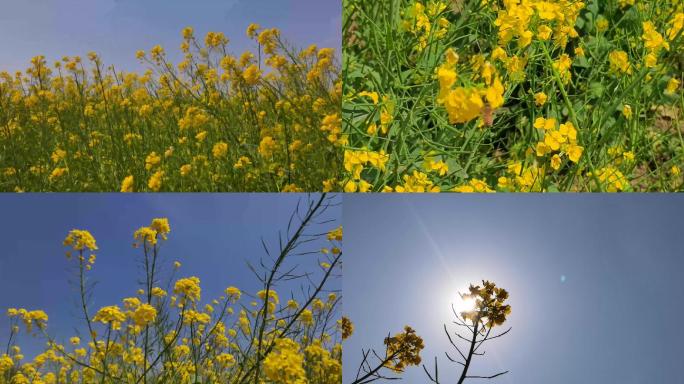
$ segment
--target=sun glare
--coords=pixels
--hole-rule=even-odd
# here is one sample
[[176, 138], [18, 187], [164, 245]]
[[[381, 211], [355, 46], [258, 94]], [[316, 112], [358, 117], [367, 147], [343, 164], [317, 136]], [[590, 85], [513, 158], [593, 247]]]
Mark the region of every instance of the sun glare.
[[465, 299], [459, 296], [458, 296], [454, 303], [453, 304], [456, 311], [456, 313], [460, 314], [462, 312], [466, 312], [470, 311], [474, 309], [476, 304], [476, 300], [473, 298], [465, 298]]

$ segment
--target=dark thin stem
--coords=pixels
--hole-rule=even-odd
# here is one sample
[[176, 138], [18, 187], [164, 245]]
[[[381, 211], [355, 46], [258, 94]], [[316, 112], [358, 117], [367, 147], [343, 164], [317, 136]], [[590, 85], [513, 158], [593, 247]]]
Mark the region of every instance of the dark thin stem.
[[472, 339], [470, 345], [469, 352], [465, 362], [463, 370], [460, 378], [457, 384], [462, 384], [467, 376], [467, 372], [471, 363], [477, 339], [479, 328], [480, 319], [477, 317], [475, 322]]

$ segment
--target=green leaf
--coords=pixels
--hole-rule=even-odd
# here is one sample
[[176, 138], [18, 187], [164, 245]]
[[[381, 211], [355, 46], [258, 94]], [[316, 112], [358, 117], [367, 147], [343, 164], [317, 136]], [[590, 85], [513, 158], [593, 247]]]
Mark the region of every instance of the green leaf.
[[594, 98], [599, 98], [603, 95], [605, 88], [602, 83], [596, 82], [592, 82], [589, 87], [589, 91], [591, 96]]

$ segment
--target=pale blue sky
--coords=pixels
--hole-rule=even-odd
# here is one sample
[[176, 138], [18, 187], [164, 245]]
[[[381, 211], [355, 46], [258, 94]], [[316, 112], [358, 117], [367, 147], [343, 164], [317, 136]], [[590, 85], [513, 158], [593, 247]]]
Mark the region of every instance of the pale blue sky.
[[135, 57], [136, 50], [142, 49], [147, 50], [157, 44], [161, 44], [173, 59], [180, 57], [178, 48], [181, 42], [181, 29], [187, 26], [194, 26], [197, 36], [203, 37], [207, 31], [224, 32], [231, 41], [231, 52], [240, 53], [255, 46], [245, 36], [245, 29], [253, 21], [265, 27], [276, 27], [282, 29], [282, 36], [293, 44], [303, 47], [312, 43], [341, 49], [341, 0], [79, 0], [3, 0], [0, 15], [0, 70], [24, 70], [33, 56], [41, 54], [46, 56], [51, 62], [66, 55], [85, 57], [88, 51], [96, 51], [102, 56], [105, 63], [115, 65], [117, 69], [132, 70], [142, 69]]
[[[134, 296], [141, 278], [141, 251], [132, 247], [134, 231], [157, 217], [168, 217], [171, 229], [168, 241], [163, 242], [161, 252], [163, 271], [168, 276], [176, 259], [183, 265], [176, 273], [176, 277], [198, 276], [201, 280], [203, 303], [220, 296], [226, 287], [233, 285], [252, 295], [262, 287], [245, 263], [250, 260], [255, 266], [264, 254], [261, 238], [273, 249], [277, 249], [279, 229], [285, 231], [289, 218], [299, 199], [306, 199], [304, 194], [236, 194], [0, 194], [0, 244], [0, 345], [5, 345], [9, 332], [5, 310], [10, 307], [45, 310], [49, 316], [49, 333], [62, 341], [73, 335], [75, 329], [84, 330], [78, 305], [78, 290], [68, 281], [74, 281], [73, 261], [67, 261], [62, 242], [67, 233], [73, 228], [90, 230], [99, 245], [95, 266], [88, 276], [98, 283], [93, 294], [92, 312], [103, 306], [121, 304], [121, 298]], [[300, 264], [298, 271], [313, 272], [314, 279], [321, 276], [317, 254], [291, 259], [288, 268]], [[309, 233], [329, 231], [340, 225], [341, 207], [333, 207], [321, 218], [337, 222], [312, 226]], [[45, 346], [44, 340], [23, 336], [20, 343], [28, 358]], [[292, 290], [297, 298], [300, 286], [281, 285], [279, 292], [283, 300]], [[302, 249], [318, 251], [329, 243], [325, 239], [307, 244]], [[328, 288], [339, 289], [341, 284], [337, 280]]]
[[[461, 367], [445, 359], [444, 351], [456, 355], [443, 332], [443, 323], [451, 323], [450, 303], [471, 283], [487, 278], [509, 290], [512, 312], [506, 325], [514, 327], [510, 334], [489, 343], [485, 357], [477, 358], [470, 373], [484, 375], [510, 369], [510, 373], [494, 380], [466, 381], [508, 384], [680, 383], [683, 336], [682, 328], [684, 287], [684, 251], [682, 239], [684, 224], [684, 196], [671, 194], [631, 195], [440, 195], [380, 195], [370, 196], [344, 195], [343, 221], [345, 228], [345, 266], [343, 283], [345, 312], [355, 322], [356, 332], [344, 345], [344, 383], [350, 383], [361, 357], [361, 348], [375, 347], [382, 353], [382, 338], [400, 331], [405, 324], [412, 325], [426, 342], [423, 359], [431, 368], [435, 355], [439, 358], [442, 383], [454, 382]], [[428, 383], [421, 367], [408, 368], [403, 383]]]

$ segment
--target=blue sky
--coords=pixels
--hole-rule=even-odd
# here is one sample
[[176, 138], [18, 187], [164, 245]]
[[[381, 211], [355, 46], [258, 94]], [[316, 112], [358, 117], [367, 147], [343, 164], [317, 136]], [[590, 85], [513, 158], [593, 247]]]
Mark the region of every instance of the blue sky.
[[[406, 324], [412, 325], [426, 342], [422, 360], [431, 367], [437, 355], [442, 382], [454, 382], [461, 367], [445, 359], [444, 351], [456, 355], [443, 332], [443, 323], [451, 323], [450, 305], [469, 283], [488, 278], [510, 291], [512, 312], [506, 325], [514, 327], [509, 335], [490, 342], [485, 356], [476, 360], [471, 374], [488, 375], [505, 369], [511, 372], [488, 383], [559, 383], [681, 383], [681, 347], [684, 343], [681, 320], [684, 316], [681, 300], [684, 295], [682, 232], [684, 225], [684, 197], [672, 195], [563, 195], [434, 196], [420, 195], [345, 196], [343, 218], [345, 229], [345, 274], [343, 283], [345, 312], [356, 323], [355, 335], [345, 342], [344, 383], [349, 383], [359, 364], [362, 347], [374, 347], [381, 351], [383, 337], [397, 332]], [[428, 383], [421, 367], [408, 368], [403, 383]]]
[[[5, 344], [9, 333], [5, 311], [10, 307], [45, 310], [49, 316], [49, 332], [59, 340], [64, 340], [73, 335], [74, 324], [83, 325], [77, 303], [78, 291], [69, 282], [72, 278], [74, 261], [67, 261], [62, 241], [70, 229], [89, 229], [95, 237], [99, 247], [95, 267], [88, 275], [97, 282], [91, 312], [102, 306], [120, 304], [122, 298], [134, 296], [139, 279], [145, 276], [140, 273], [141, 251], [133, 248], [133, 232], [156, 217], [169, 217], [171, 232], [161, 251], [166, 272], [170, 272], [173, 261], [177, 260], [183, 263], [176, 277], [196, 276], [201, 279], [203, 303], [221, 295], [226, 287], [233, 285], [253, 294], [261, 287], [246, 265], [247, 259], [256, 264], [264, 252], [260, 240], [262, 236], [271, 247], [277, 246], [278, 231], [286, 228], [290, 216], [302, 194], [138, 194], [1, 194], [0, 199], [0, 244], [0, 343]], [[311, 232], [325, 232], [340, 225], [341, 207], [334, 207], [325, 214], [324, 219], [336, 219], [338, 222], [312, 226]], [[45, 343], [41, 340], [23, 336], [20, 343], [28, 358], [33, 356]], [[297, 262], [304, 270], [316, 273], [319, 269], [316, 255], [298, 257]], [[291, 287], [298, 291], [300, 287], [284, 286], [279, 292], [282, 299], [289, 295]], [[306, 249], [317, 250], [329, 243], [325, 241], [311, 243]], [[340, 288], [339, 281], [330, 288]]]
[[88, 51], [97, 51], [106, 65], [113, 64], [116, 68], [126, 70], [139, 70], [143, 68], [135, 58], [135, 52], [140, 49], [147, 50], [157, 44], [161, 44], [175, 61], [180, 57], [178, 48], [181, 42], [181, 29], [187, 26], [194, 26], [197, 36], [202, 37], [209, 31], [224, 32], [231, 41], [230, 47], [233, 53], [240, 53], [255, 46], [245, 35], [245, 28], [253, 21], [265, 27], [276, 27], [282, 29], [282, 36], [290, 42], [303, 47], [313, 43], [323, 46], [341, 48], [341, 0], [335, 0], [149, 0], [3, 0], [0, 17], [0, 70], [22, 70], [26, 68], [31, 57], [41, 54], [47, 57], [50, 63], [66, 55], [85, 57]]

